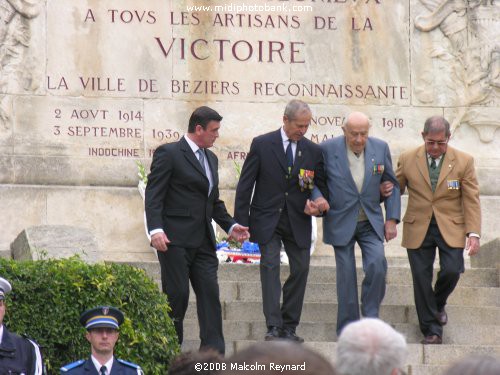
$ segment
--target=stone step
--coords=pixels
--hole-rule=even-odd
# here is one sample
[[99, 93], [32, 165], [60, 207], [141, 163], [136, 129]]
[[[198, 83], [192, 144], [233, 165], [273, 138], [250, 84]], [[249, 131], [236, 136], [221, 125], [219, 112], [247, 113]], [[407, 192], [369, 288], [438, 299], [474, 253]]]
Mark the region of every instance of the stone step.
[[[472, 355], [481, 355], [500, 356], [500, 345], [433, 345], [411, 344], [408, 344], [408, 354], [404, 370], [409, 374], [415, 375], [416, 374], [428, 375], [433, 374], [441, 374], [445, 367], [454, 362], [464, 357]], [[305, 345], [316, 351], [334, 363], [336, 359], [336, 342], [306, 342]], [[261, 342], [250, 340], [226, 340], [226, 357], [249, 346]], [[182, 346], [183, 351], [192, 350], [197, 350], [199, 347], [199, 340], [185, 340]]]
[[[450, 322], [463, 324], [467, 324], [472, 326], [481, 325], [500, 325], [500, 308], [479, 306], [475, 307], [458, 305], [447, 305], [447, 311]], [[262, 303], [258, 301], [234, 301], [230, 302], [223, 302], [223, 320], [257, 321], [262, 319], [263, 315], [262, 308]], [[301, 321], [307, 321], [329, 323], [336, 323], [337, 304], [333, 302], [305, 302], [303, 307]], [[405, 323], [412, 323], [417, 324], [418, 321], [414, 305], [392, 305], [382, 304], [380, 311], [380, 318], [392, 324]], [[196, 302], [191, 302], [188, 307], [186, 319], [196, 319]]]
[[[218, 273], [219, 282], [228, 281], [256, 281], [260, 280], [259, 266], [248, 264], [221, 264]], [[486, 269], [474, 268], [472, 269], [467, 269], [460, 279], [459, 286], [478, 287], [499, 287], [499, 272], [495, 269]], [[309, 283], [334, 283], [336, 280], [336, 267], [330, 265], [316, 266], [312, 265], [310, 269], [308, 280]], [[398, 266], [392, 267], [388, 266], [387, 283], [391, 284], [412, 285], [411, 270], [407, 267]], [[158, 262], [123, 262], [134, 266], [145, 269], [146, 273], [155, 280], [160, 280], [160, 268]], [[285, 280], [289, 272], [289, 267], [285, 265], [281, 265], [281, 272], [282, 280]], [[362, 282], [364, 274], [362, 268], [358, 266], [357, 271], [357, 275], [358, 285]]]
[[406, 372], [407, 374], [416, 375], [443, 375], [446, 370], [452, 362], [448, 363], [450, 364], [442, 365], [409, 365], [405, 368], [407, 368]]
[[[500, 326], [494, 325], [480, 325], [474, 326], [451, 322], [445, 327], [443, 338], [445, 344], [468, 345], [497, 345], [500, 341]], [[229, 341], [244, 340], [262, 340], [266, 331], [265, 320], [256, 321], [238, 320], [223, 320], [223, 326], [225, 339]], [[303, 337], [307, 342], [311, 342], [337, 341], [336, 323], [324, 323], [318, 322], [302, 321], [297, 330], [297, 334]], [[419, 343], [423, 338], [417, 323], [401, 323], [397, 324], [393, 324], [394, 328], [405, 336], [408, 343]], [[186, 319], [184, 322], [184, 336], [186, 340], [196, 340], [199, 335], [199, 328], [197, 319]]]
[[[461, 286], [463, 282], [459, 282], [458, 286], [450, 297], [448, 303], [451, 304], [460, 304], [466, 306], [495, 306], [500, 307], [500, 288], [484, 287], [469, 287]], [[220, 289], [220, 297], [222, 301], [233, 301], [237, 300], [246, 301], [260, 301], [262, 296], [261, 289], [261, 285], [259, 281], [220, 281], [219, 285]], [[306, 290], [305, 301], [312, 302], [333, 302], [337, 300], [337, 291], [336, 284], [332, 283], [314, 283], [308, 282]], [[396, 285], [388, 284], [386, 290], [384, 301], [385, 304], [393, 304], [414, 305], [413, 286], [409, 285]], [[191, 289], [190, 300], [195, 300], [194, 292]], [[359, 294], [361, 296], [360, 287], [358, 287]]]

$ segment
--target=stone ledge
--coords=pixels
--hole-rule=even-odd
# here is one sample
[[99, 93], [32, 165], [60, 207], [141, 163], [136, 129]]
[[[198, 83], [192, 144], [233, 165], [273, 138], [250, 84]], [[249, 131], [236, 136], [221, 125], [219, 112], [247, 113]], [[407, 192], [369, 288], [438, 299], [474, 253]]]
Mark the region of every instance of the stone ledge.
[[84, 261], [91, 263], [96, 263], [99, 259], [99, 254], [97, 241], [94, 234], [90, 231], [86, 229], [78, 227], [62, 225], [42, 225], [27, 228], [20, 233], [11, 245], [12, 258], [16, 260], [37, 260], [49, 258], [66, 258], [78, 254]]

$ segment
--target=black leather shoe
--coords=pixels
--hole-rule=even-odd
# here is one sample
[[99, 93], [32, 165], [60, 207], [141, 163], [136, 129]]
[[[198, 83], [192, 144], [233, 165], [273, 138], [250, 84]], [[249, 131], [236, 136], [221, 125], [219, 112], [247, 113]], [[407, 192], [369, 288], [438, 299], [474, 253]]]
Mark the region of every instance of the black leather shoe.
[[295, 331], [294, 330], [285, 328], [283, 331], [282, 338], [285, 340], [291, 341], [299, 343], [303, 343], [304, 341], [305, 340], [301, 337], [296, 335]]
[[424, 338], [421, 343], [425, 345], [437, 345], [442, 344], [442, 339], [440, 336], [436, 335], [429, 335]]
[[270, 326], [272, 327], [269, 327], [267, 332], [265, 335], [264, 339], [265, 341], [269, 341], [280, 340], [282, 336], [282, 329], [278, 327], [274, 326]]
[[444, 308], [436, 314], [436, 317], [439, 323], [439, 324], [443, 326], [447, 324], [448, 320], [447, 314]]

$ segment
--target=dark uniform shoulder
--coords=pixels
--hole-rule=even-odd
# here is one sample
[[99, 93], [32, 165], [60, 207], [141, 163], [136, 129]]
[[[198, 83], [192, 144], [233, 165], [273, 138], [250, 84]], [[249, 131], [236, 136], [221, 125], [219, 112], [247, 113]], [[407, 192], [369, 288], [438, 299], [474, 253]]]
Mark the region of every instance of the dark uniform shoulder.
[[86, 361], [82, 359], [66, 365], [60, 368], [60, 370], [61, 374], [65, 373], [69, 373], [73, 370], [77, 368], [82, 366], [85, 362]]
[[144, 375], [140, 366], [131, 362], [126, 361], [121, 359], [116, 359], [119, 363], [132, 370], [133, 370], [132, 374]]

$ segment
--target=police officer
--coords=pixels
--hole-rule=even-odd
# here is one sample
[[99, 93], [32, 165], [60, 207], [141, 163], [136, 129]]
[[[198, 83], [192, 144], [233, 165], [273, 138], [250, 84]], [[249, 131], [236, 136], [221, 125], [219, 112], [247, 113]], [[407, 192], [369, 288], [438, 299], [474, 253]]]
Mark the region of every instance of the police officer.
[[0, 277], [0, 374], [23, 375], [41, 375], [44, 373], [40, 349], [36, 343], [28, 339], [19, 336], [9, 331], [3, 324], [3, 319], [5, 315], [6, 307], [5, 297], [12, 289], [11, 284], [5, 279]]
[[125, 317], [121, 311], [113, 307], [101, 306], [86, 311], [80, 315], [80, 322], [87, 330], [86, 337], [91, 345], [91, 355], [89, 359], [85, 360], [80, 360], [64, 366], [60, 370], [60, 374], [80, 375], [78, 374], [93, 375], [143, 375], [141, 368], [135, 364], [115, 358], [113, 354], [115, 345], [118, 339], [119, 335], [118, 329]]

